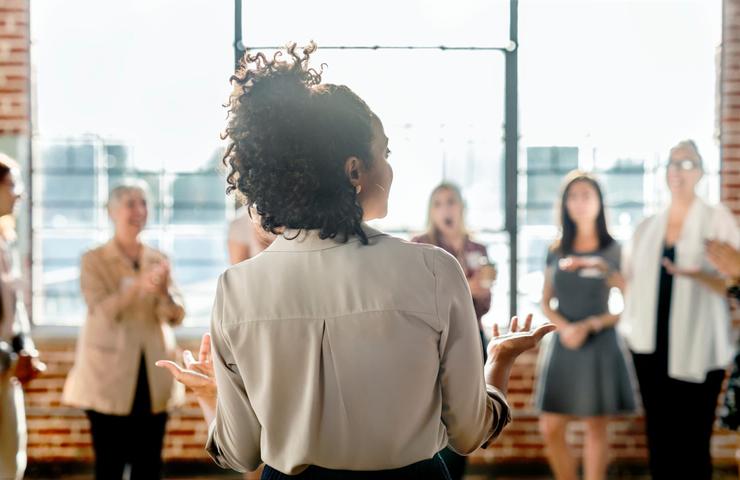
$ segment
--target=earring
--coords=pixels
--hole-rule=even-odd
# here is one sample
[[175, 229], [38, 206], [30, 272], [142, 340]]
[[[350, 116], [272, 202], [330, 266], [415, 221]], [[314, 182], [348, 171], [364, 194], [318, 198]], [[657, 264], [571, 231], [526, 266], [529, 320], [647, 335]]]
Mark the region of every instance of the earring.
[[357, 195], [359, 195], [362, 189], [361, 184], [360, 186], [359, 184], [355, 186], [355, 190]]

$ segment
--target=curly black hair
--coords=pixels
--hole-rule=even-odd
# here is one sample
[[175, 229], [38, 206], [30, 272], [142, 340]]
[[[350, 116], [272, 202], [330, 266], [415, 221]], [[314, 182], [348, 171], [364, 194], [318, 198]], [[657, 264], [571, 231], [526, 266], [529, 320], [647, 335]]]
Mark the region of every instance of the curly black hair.
[[282, 228], [302, 230], [318, 228], [321, 239], [340, 237], [345, 241], [354, 234], [367, 244], [367, 238], [361, 227], [363, 212], [355, 190], [345, 172], [346, 158], [358, 157], [367, 169], [372, 161], [373, 118], [377, 118], [364, 101], [344, 85], [321, 84], [321, 72], [309, 67], [309, 56], [317, 49], [314, 43], [297, 53], [295, 44], [291, 44], [268, 59], [263, 53], [245, 54], [238, 71], [230, 79], [234, 88], [228, 103], [228, 125], [222, 138], [230, 140], [222, 161], [227, 169], [227, 194], [237, 190], [243, 197], [248, 208], [253, 207], [261, 217], [261, 226], [268, 231], [276, 234]]

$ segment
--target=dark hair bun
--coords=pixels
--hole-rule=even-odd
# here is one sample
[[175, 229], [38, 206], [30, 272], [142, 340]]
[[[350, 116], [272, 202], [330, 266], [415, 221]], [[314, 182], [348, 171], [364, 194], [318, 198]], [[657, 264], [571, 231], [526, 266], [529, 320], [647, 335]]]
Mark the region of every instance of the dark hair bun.
[[365, 102], [347, 87], [321, 83], [321, 73], [308, 66], [309, 57], [316, 47], [312, 44], [299, 55], [293, 43], [269, 59], [262, 54], [245, 55], [239, 70], [231, 79], [234, 89], [227, 105], [229, 111], [228, 124], [224, 136], [229, 142], [223, 161], [229, 171], [227, 192], [237, 191], [244, 196], [247, 205], [255, 208], [261, 217], [262, 227], [274, 233], [282, 227], [293, 229], [318, 229], [321, 238], [333, 238], [340, 233], [345, 239], [354, 233], [366, 241], [361, 225], [363, 213], [355, 192], [344, 171], [345, 160], [352, 156], [359, 157], [368, 167], [372, 161], [370, 150], [373, 134], [373, 114]]

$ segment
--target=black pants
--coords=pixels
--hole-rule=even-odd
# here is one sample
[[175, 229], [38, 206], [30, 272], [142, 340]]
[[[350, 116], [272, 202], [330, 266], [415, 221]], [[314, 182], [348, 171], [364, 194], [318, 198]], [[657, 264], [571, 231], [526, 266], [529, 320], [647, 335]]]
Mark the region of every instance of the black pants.
[[161, 454], [167, 418], [167, 413], [145, 416], [123, 416], [107, 415], [92, 411], [86, 411], [87, 415], [90, 421], [93, 447], [95, 458], [95, 480], [118, 480], [122, 478], [125, 465], [129, 463], [131, 467], [130, 480], [153, 480], [161, 478], [162, 463]]
[[86, 411], [91, 427], [91, 432], [95, 461], [95, 480], [121, 480], [125, 465], [131, 465], [130, 480], [157, 480], [161, 478], [162, 462], [161, 455], [167, 419], [167, 413], [151, 414], [151, 403], [144, 357], [142, 353], [134, 401], [130, 415], [109, 415], [90, 410]]
[[462, 480], [464, 477], [467, 464], [467, 457], [460, 455], [448, 447], [439, 452], [445, 464], [449, 473], [451, 480]]
[[724, 371], [720, 370], [709, 372], [704, 383], [691, 383], [670, 378], [665, 371], [664, 364], [651, 355], [633, 354], [634, 363], [640, 387], [645, 415], [650, 471], [653, 480], [675, 480], [679, 479], [708, 480], [712, 479], [712, 465], [710, 444], [718, 398], [724, 378]]
[[439, 455], [435, 455], [432, 459], [421, 461], [399, 469], [375, 471], [357, 471], [333, 470], [312, 466], [295, 476], [286, 475], [266, 465], [261, 476], [261, 480], [289, 480], [293, 479], [310, 480], [342, 480], [346, 479], [357, 480], [449, 480], [450, 478], [444, 463]]

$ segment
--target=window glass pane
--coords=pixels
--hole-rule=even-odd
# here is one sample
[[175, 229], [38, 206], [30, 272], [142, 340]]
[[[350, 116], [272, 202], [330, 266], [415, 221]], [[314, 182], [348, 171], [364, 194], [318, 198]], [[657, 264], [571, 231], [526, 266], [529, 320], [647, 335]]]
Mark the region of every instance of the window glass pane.
[[[175, 279], [186, 294], [188, 305], [187, 325], [207, 324], [218, 274], [226, 267], [225, 230], [234, 202], [224, 195], [225, 182], [219, 167], [223, 144], [218, 136], [226, 124], [223, 104], [231, 90], [227, 80], [232, 70], [233, 2], [151, 2], [139, 1], [104, 5], [90, 0], [71, 0], [63, 5], [47, 0], [32, 3], [35, 107], [34, 211], [34, 290], [36, 322], [78, 324], [84, 315], [77, 284], [79, 255], [86, 249], [107, 240], [111, 234], [105, 206], [108, 189], [125, 178], [143, 179], [149, 187], [149, 220], [144, 240], [171, 256]], [[391, 160], [396, 173], [389, 216], [377, 224], [409, 235], [425, 229], [428, 194], [442, 179], [459, 183], [467, 200], [468, 225], [477, 237], [497, 248], [492, 258], [503, 265], [501, 230], [503, 226], [502, 146], [504, 57], [499, 51], [382, 50], [343, 51], [326, 49], [315, 54], [315, 66], [325, 61], [324, 81], [349, 84], [383, 118], [393, 153]], [[319, 44], [504, 46], [508, 35], [508, 1], [485, 2], [473, 0], [462, 5], [381, 2], [361, 9], [369, 24], [376, 19], [376, 29], [359, 29], [354, 25], [321, 25], [327, 16], [318, 14], [315, 24], [302, 15], [297, 28], [289, 22], [264, 22], [266, 2], [244, 3], [245, 43], [279, 45], [313, 31]], [[60, 232], [87, 240], [58, 259], [54, 251]], [[407, 27], [422, 22], [426, 28]], [[131, 37], [131, 25], [136, 25], [136, 35]], [[461, 77], [455, 72], [475, 72]]]
[[350, 2], [338, 0], [328, 0], [311, 5], [295, 0], [287, 0], [280, 3], [279, 16], [273, 2], [259, 1], [245, 1], [243, 6], [244, 44], [254, 46], [279, 46], [293, 40], [302, 45], [313, 39], [320, 45], [345, 46], [403, 45], [446, 46], [505, 46], [509, 39], [509, 0], [459, 0], [455, 2], [416, 0], [397, 1], [389, 0], [378, 0], [371, 2]]
[[587, 1], [549, 2], [526, 0], [520, 3], [520, 98], [522, 131], [519, 170], [520, 206], [519, 311], [535, 308], [540, 298], [546, 249], [557, 234], [555, 214], [562, 178], [570, 170], [576, 168], [594, 172], [602, 183], [612, 233], [621, 240], [627, 239], [638, 222], [666, 204], [665, 165], [670, 147], [685, 138], [695, 139], [703, 155], [707, 173], [699, 188], [700, 194], [712, 202], [719, 200], [719, 151], [716, 139], [716, 99], [717, 51], [721, 38], [721, 1], [685, 0], [674, 2]]
[[[504, 59], [500, 52], [440, 51], [319, 51], [314, 56], [315, 65], [327, 64], [321, 80], [329, 83], [346, 84], [367, 102], [383, 123], [392, 153], [389, 161], [395, 170], [388, 217], [376, 223], [384, 229], [417, 232], [425, 228], [428, 197], [432, 189], [444, 179], [460, 184], [467, 202], [469, 226], [475, 231], [503, 229], [504, 194], [502, 181], [503, 163], [503, 101]], [[474, 69], [476, 74], [465, 79], [464, 86], [436, 80], [433, 68], [454, 71]]]
[[225, 196], [225, 182], [218, 168], [223, 145], [219, 135], [225, 125], [225, 102], [230, 91], [228, 79], [233, 69], [233, 2], [136, 1], [119, 3], [72, 0], [62, 3], [51, 0], [37, 0], [31, 5], [35, 146], [33, 178], [34, 246], [34, 320], [38, 323], [79, 324], [84, 318], [84, 307], [79, 292], [79, 257], [85, 250], [106, 241], [111, 234], [105, 206], [109, 189], [125, 178], [138, 178], [148, 185], [149, 216], [144, 242], [163, 251], [173, 259], [173, 276], [186, 295], [188, 306], [187, 324], [207, 325], [218, 274], [226, 267], [224, 226], [233, 209], [233, 200]]

